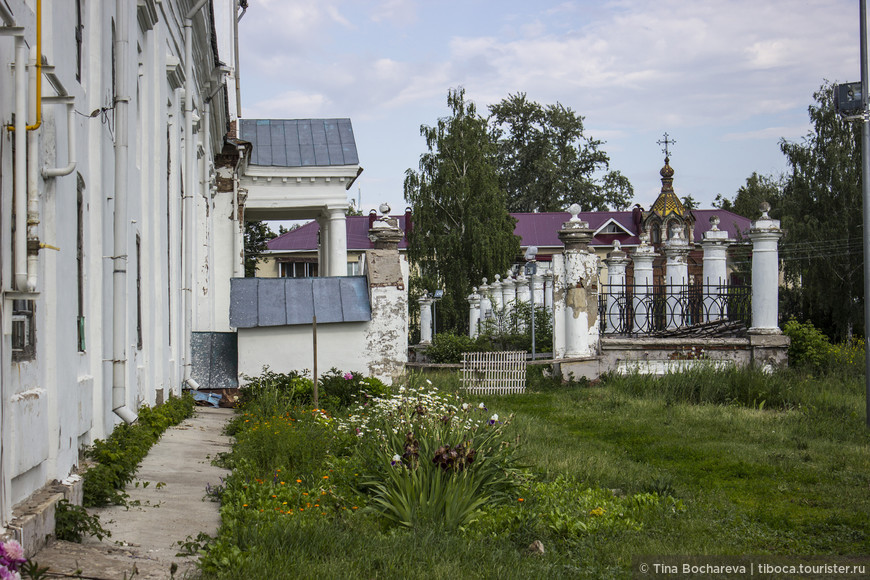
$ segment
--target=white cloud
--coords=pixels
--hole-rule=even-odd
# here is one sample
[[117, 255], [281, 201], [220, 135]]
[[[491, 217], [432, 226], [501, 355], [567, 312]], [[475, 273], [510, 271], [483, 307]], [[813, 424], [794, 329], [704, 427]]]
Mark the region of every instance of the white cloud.
[[737, 133], [727, 133], [722, 136], [722, 141], [735, 141], [767, 139], [778, 140], [782, 138], [789, 139], [798, 139], [808, 134], [811, 129], [810, 124], [806, 123], [801, 125], [768, 127], [752, 131]]

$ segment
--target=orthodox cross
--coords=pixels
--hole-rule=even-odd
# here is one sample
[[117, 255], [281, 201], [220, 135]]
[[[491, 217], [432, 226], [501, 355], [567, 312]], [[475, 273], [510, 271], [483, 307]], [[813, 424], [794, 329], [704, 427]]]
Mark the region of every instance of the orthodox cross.
[[662, 150], [666, 157], [669, 158], [669, 151], [668, 146], [676, 143], [675, 139], [669, 139], [669, 135], [666, 131], [664, 134], [664, 140], [657, 140], [657, 144], [665, 146]]

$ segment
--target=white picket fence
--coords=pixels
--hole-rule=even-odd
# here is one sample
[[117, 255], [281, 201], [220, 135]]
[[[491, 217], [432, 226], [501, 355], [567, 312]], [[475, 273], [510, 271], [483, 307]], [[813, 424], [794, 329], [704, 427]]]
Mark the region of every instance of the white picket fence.
[[468, 392], [478, 394], [520, 394], [525, 392], [526, 382], [526, 351], [507, 351], [505, 352], [477, 352], [463, 353], [462, 364], [462, 385]]

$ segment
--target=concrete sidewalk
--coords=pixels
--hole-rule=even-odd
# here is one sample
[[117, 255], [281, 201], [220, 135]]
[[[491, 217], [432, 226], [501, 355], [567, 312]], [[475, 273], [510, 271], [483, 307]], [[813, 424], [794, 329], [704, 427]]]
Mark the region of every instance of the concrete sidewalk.
[[137, 579], [161, 579], [173, 577], [170, 572], [173, 562], [178, 568], [173, 578], [192, 578], [198, 576], [195, 556], [177, 557], [180, 547], [178, 543], [196, 539], [200, 532], [214, 536], [219, 526], [219, 503], [205, 499], [207, 483], [215, 487], [228, 472], [212, 465], [211, 461], [220, 453], [230, 450], [230, 439], [222, 434], [223, 427], [234, 412], [230, 409], [196, 407], [195, 415], [177, 426], [169, 428], [143, 461], [134, 481], [126, 490], [129, 495], [129, 507], [115, 506], [88, 510], [92, 514], [98, 515], [102, 526], [113, 534], [101, 542], [89, 537], [81, 544], [53, 541], [31, 559], [42, 567], [49, 566], [52, 573], [92, 579], [117, 580], [133, 576]]

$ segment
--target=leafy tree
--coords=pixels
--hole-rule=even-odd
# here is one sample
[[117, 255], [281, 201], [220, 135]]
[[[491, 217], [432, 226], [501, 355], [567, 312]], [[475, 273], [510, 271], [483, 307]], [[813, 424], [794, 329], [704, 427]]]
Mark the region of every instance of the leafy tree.
[[694, 209], [698, 208], [698, 204], [694, 197], [690, 195], [685, 195], [682, 199], [683, 206], [690, 211]]
[[758, 219], [761, 213], [759, 208], [762, 202], [767, 202], [772, 206], [771, 215], [779, 218], [784, 177], [765, 176], [754, 172], [751, 176], [746, 179], [746, 184], [740, 187], [733, 200], [723, 198], [721, 194], [717, 195], [713, 205], [721, 209], [727, 210], [750, 219]]
[[602, 141], [584, 135], [583, 117], [559, 103], [545, 106], [527, 99], [525, 93], [517, 93], [489, 107], [492, 138], [497, 143], [499, 180], [508, 197], [508, 210], [513, 211], [561, 211], [573, 203], [578, 203], [586, 211], [601, 211], [610, 208], [623, 209], [629, 206], [633, 196], [633, 189], [627, 178], [617, 171], [609, 171], [609, 156], [601, 149]]
[[245, 221], [244, 242], [244, 252], [245, 250], [244, 263], [245, 277], [252, 277], [256, 276], [256, 262], [266, 249], [266, 244], [269, 240], [273, 239], [276, 235], [269, 227], [267, 223], [263, 221]]
[[787, 279], [799, 289], [797, 300], [798, 314], [836, 339], [851, 337], [853, 331], [863, 332], [863, 284], [861, 158], [860, 124], [842, 120], [835, 112], [832, 86], [826, 83], [814, 95], [816, 102], [808, 108], [813, 130], [799, 144], [783, 140], [780, 145], [792, 169], [785, 182], [782, 198], [782, 222], [786, 233], [781, 246]]
[[449, 90], [447, 101], [452, 115], [438, 120], [435, 126], [421, 126], [421, 135], [425, 138], [428, 151], [420, 156], [419, 171], [407, 170], [404, 185], [404, 195], [413, 212], [413, 224], [408, 234], [408, 257], [419, 273], [411, 283], [411, 291], [445, 289], [444, 296], [437, 306], [438, 331], [463, 331], [467, 328], [468, 296], [472, 287], [480, 283], [482, 277], [493, 279], [495, 274], [505, 272], [519, 253], [519, 240], [513, 233], [515, 222], [506, 209], [506, 197], [498, 182], [495, 147], [490, 138], [486, 120], [479, 115], [473, 103], [466, 101], [464, 89]]

